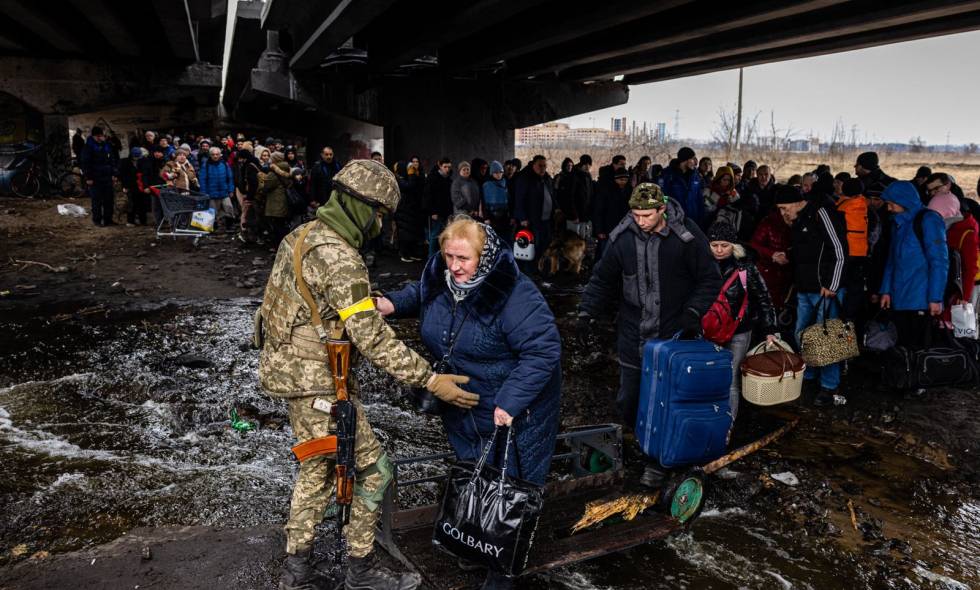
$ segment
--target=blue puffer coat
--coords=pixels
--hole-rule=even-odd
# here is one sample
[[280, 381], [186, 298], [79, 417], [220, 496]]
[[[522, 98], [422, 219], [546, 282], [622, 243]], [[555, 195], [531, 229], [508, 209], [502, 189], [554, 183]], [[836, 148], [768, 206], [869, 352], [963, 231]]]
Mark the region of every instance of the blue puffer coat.
[[386, 295], [394, 305], [396, 317], [420, 317], [421, 339], [434, 358], [442, 358], [447, 350], [451, 332], [459, 331], [450, 363], [452, 371], [472, 379], [463, 389], [480, 394], [480, 405], [468, 411], [449, 405], [442, 417], [449, 441], [460, 460], [477, 460], [494, 429], [493, 414], [497, 405], [512, 416], [520, 462], [520, 471], [511, 452], [508, 467], [509, 475], [542, 484], [549, 470], [557, 433], [561, 382], [561, 342], [554, 318], [543, 296], [531, 280], [520, 273], [510, 250], [501, 248], [493, 268], [482, 283], [460, 303], [456, 305], [445, 281], [445, 262], [440, 255], [433, 256], [427, 263], [421, 280]]
[[230, 167], [227, 163], [222, 160], [216, 162], [207, 157], [201, 165], [198, 175], [201, 191], [216, 199], [222, 199], [231, 195], [234, 191], [234, 177]]
[[675, 165], [665, 169], [662, 175], [660, 185], [663, 190], [664, 194], [680, 203], [687, 218], [692, 220], [700, 226], [704, 225], [704, 199], [702, 193], [702, 178], [696, 169], [690, 171], [686, 174], [680, 170], [679, 166]]
[[912, 183], [905, 181], [891, 183], [882, 194], [882, 199], [903, 206], [905, 211], [892, 217], [893, 228], [891, 241], [880, 292], [891, 296], [891, 307], [896, 310], [926, 310], [930, 302], [942, 302], [947, 279], [948, 265], [945, 224], [938, 213], [927, 211], [922, 218], [922, 240], [920, 241], [914, 230], [914, 218], [923, 207], [918, 191]]

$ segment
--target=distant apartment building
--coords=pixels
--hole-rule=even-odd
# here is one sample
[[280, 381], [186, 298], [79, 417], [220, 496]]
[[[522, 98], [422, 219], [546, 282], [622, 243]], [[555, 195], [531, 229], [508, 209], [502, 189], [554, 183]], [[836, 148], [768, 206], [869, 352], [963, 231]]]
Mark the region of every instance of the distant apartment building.
[[610, 129], [611, 132], [625, 134], [627, 131], [627, 117], [622, 117], [620, 118], [611, 118]]
[[[598, 128], [571, 128], [568, 124], [552, 122], [515, 130], [515, 145], [532, 145], [545, 147], [562, 146], [572, 144], [578, 144], [594, 146], [610, 146], [622, 141], [625, 133]], [[625, 118], [621, 120], [625, 123]]]
[[657, 122], [656, 126], [654, 138], [656, 141], [661, 142], [665, 141], [667, 136], [666, 126], [666, 122]]

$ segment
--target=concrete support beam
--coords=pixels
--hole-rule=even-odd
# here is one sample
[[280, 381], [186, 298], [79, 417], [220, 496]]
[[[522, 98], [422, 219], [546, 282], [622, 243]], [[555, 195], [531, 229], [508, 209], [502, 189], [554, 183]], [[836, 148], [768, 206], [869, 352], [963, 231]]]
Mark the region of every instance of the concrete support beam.
[[771, 50], [737, 54], [692, 64], [660, 68], [649, 68], [626, 76], [624, 81], [629, 84], [641, 84], [766, 63], [835, 53], [919, 39], [980, 29], [980, 10], [943, 18], [928, 20], [882, 30], [862, 32]]
[[180, 59], [187, 60], [200, 61], [200, 51], [198, 41], [197, 21], [191, 18], [190, 7], [187, 1], [165, 0], [152, 0], [153, 9], [164, 28], [165, 34], [173, 54]]
[[[690, 26], [691, 6], [683, 5], [637, 20], [626, 22], [604, 31], [508, 60], [507, 72], [510, 77], [517, 78], [560, 72], [574, 66], [615, 59], [627, 55], [714, 36], [742, 27], [749, 27], [760, 33], [765, 33], [769, 20], [825, 9], [849, 0], [799, 0], [784, 2], [775, 8], [770, 0], [758, 0], [751, 3], [729, 3], [718, 7], [707, 21], [695, 27]], [[741, 40], [751, 39], [754, 35], [738, 36]]]
[[384, 142], [386, 162], [406, 159], [414, 155], [430, 159], [447, 156], [455, 162], [480, 157], [490, 160], [496, 159], [502, 161], [514, 156], [514, 129], [502, 127], [497, 122], [493, 95], [485, 85], [469, 82], [440, 78], [436, 79], [412, 79], [392, 82], [383, 87], [382, 112], [385, 121]]
[[24, 58], [6, 58], [0, 61], [0, 87], [42, 113], [66, 115], [99, 110], [116, 106], [190, 98], [208, 102], [214, 101], [220, 88], [221, 67], [204, 64], [195, 64], [184, 67], [180, 66], [148, 68], [141, 64], [124, 66], [120, 65], [98, 64], [80, 60], [51, 60]]
[[[592, 80], [645, 71], [654, 63], [657, 69], [663, 69], [744, 54], [827, 40], [838, 40], [849, 35], [865, 35], [903, 25], [921, 23], [930, 19], [966, 13], [980, 8], [980, 1], [948, 0], [881, 3], [874, 0], [862, 0], [804, 15], [792, 16], [768, 22], [764, 26], [752, 25], [731, 31], [726, 39], [706, 45], [684, 43], [572, 68], [562, 73], [562, 78], [570, 80]], [[848, 48], [839, 43], [840, 50]]]
[[113, 51], [128, 58], [134, 58], [139, 56], [141, 52], [141, 44], [134, 36], [127, 25], [118, 15], [106, 0], [70, 0], [70, 4], [78, 11], [86, 14], [100, 35], [102, 35], [111, 46]]
[[225, 76], [223, 88], [223, 102], [229, 109], [233, 109], [249, 80], [250, 74], [266, 45], [266, 35], [260, 31], [262, 3], [255, 0], [238, 0], [235, 20], [230, 31], [231, 36], [229, 53], [225, 58]]
[[50, 5], [29, 0], [0, 0], [0, 13], [8, 15], [16, 20], [17, 24], [39, 38], [43, 39], [57, 50], [66, 53], [83, 53], [83, 46], [78, 43], [71, 31], [66, 30], [50, 18], [45, 12], [53, 9]]
[[390, 7], [397, 0], [341, 0], [332, 11], [318, 26], [309, 37], [301, 41], [297, 39], [297, 48], [290, 61], [290, 67], [296, 69], [315, 69], [327, 55], [347, 40], [364, 29], [367, 25]]
[[542, 6], [533, 6], [527, 11], [523, 10], [525, 3], [521, 3], [522, 12], [506, 22], [499, 28], [492, 27], [459, 42], [446, 46], [440, 53], [440, 64], [455, 71], [493, 63], [561, 43], [573, 41], [585, 35], [602, 31], [625, 21], [650, 16], [690, 2], [690, 0], [669, 0], [637, 2], [632, 0], [608, 0], [599, 9], [591, 2], [562, 0]]
[[501, 94], [501, 104], [497, 111], [497, 120], [499, 125], [511, 128], [521, 128], [614, 106], [625, 104], [629, 97], [629, 89], [627, 85], [619, 82], [602, 82], [583, 84], [558, 82], [524, 81], [506, 83]]

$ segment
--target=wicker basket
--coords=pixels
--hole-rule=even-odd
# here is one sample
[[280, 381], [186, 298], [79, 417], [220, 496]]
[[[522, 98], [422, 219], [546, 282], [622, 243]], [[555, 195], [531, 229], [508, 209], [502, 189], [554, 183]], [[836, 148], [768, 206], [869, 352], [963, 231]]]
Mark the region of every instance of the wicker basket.
[[806, 366], [801, 357], [793, 352], [792, 348], [780, 339], [771, 344], [765, 341], [750, 350], [741, 366], [742, 380], [742, 395], [745, 400], [756, 405], [767, 406], [790, 402], [800, 397], [803, 381], [803, 374]]

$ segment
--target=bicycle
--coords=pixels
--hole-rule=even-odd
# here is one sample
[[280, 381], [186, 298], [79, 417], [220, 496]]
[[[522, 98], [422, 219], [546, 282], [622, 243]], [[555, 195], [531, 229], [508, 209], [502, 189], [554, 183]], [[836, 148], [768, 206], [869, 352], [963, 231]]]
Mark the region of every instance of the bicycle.
[[66, 171], [56, 178], [47, 167], [42, 167], [35, 159], [31, 159], [28, 165], [20, 170], [10, 181], [11, 191], [16, 195], [23, 198], [33, 198], [44, 188], [46, 194], [52, 194], [56, 190], [58, 195], [66, 197], [77, 198], [85, 194], [85, 187], [82, 176], [77, 170], [73, 169]]

